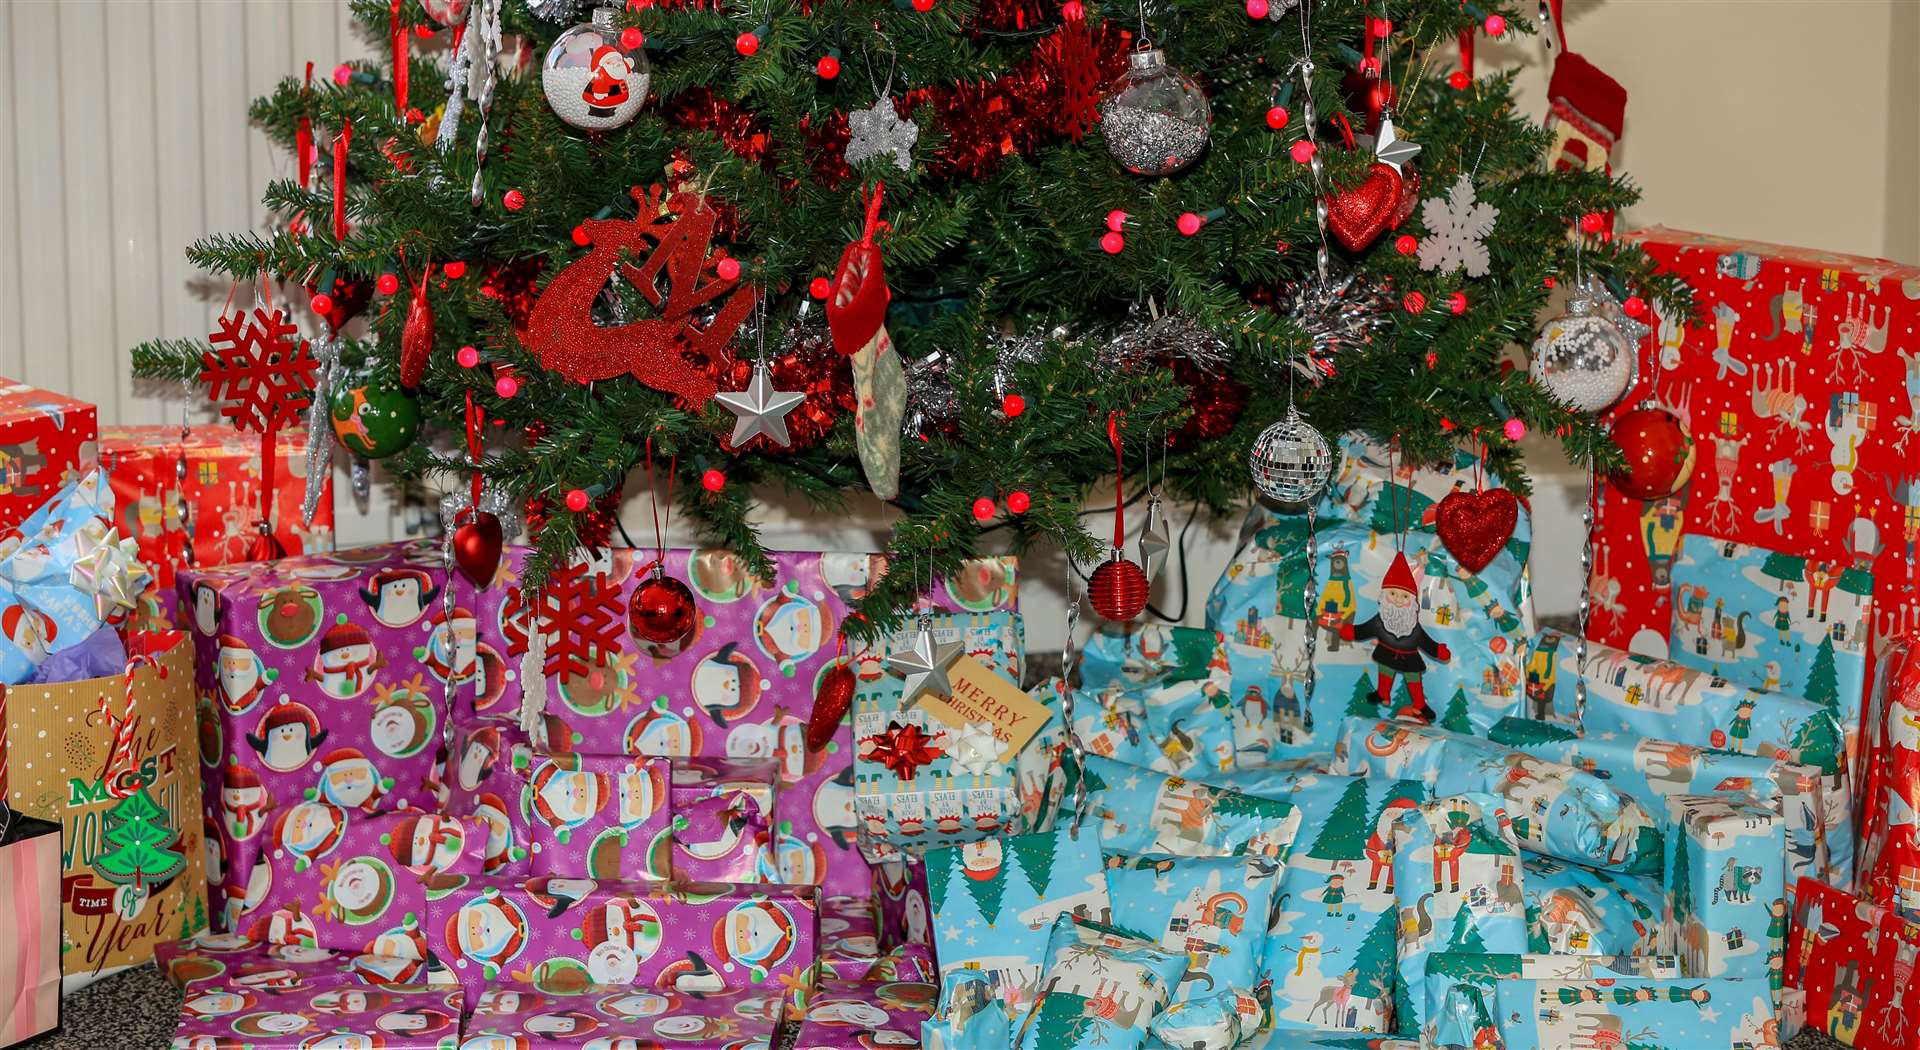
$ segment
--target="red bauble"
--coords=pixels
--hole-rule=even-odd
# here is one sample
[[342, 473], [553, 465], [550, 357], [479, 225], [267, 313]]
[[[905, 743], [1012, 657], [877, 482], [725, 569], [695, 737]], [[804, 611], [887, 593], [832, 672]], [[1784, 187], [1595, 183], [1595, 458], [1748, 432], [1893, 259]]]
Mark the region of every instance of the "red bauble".
[[[348, 321], [365, 309], [374, 291], [373, 283], [363, 280], [343, 280], [335, 277], [323, 287], [318, 283], [306, 286], [312, 297], [310, 304], [316, 313], [323, 316], [332, 330], [337, 331]], [[328, 301], [324, 304], [318, 301], [322, 296]]]
[[1328, 197], [1328, 229], [1345, 248], [1356, 252], [1366, 249], [1391, 223], [1402, 203], [1404, 179], [1391, 165], [1376, 161], [1370, 166], [1367, 178], [1356, 186], [1339, 188]]
[[656, 570], [653, 575], [638, 586], [630, 597], [628, 611], [629, 627], [633, 635], [641, 641], [664, 645], [679, 643], [693, 631], [697, 609], [693, 594], [686, 584]]
[[1518, 522], [1519, 506], [1517, 496], [1503, 488], [1493, 488], [1476, 492], [1454, 491], [1442, 499], [1436, 510], [1436, 532], [1441, 541], [1462, 567], [1471, 573], [1477, 573], [1491, 563], [1512, 536]]
[[1248, 402], [1250, 392], [1245, 385], [1226, 375], [1209, 372], [1186, 358], [1175, 358], [1170, 363], [1175, 380], [1187, 389], [1193, 415], [1168, 436], [1168, 445], [1175, 450], [1189, 448], [1199, 441], [1217, 439], [1230, 433], [1241, 417]]
[[824, 671], [816, 686], [814, 704], [807, 723], [805, 740], [808, 751], [816, 753], [822, 751], [832, 740], [848, 710], [855, 690], [856, 682], [854, 673], [846, 662], [835, 662]]
[[1124, 622], [1133, 620], [1145, 610], [1149, 594], [1149, 582], [1142, 567], [1116, 552], [1113, 557], [1096, 568], [1088, 582], [1089, 601], [1095, 612], [1109, 621]]
[[455, 562], [461, 573], [478, 588], [485, 589], [495, 578], [502, 555], [504, 540], [502, 526], [497, 516], [489, 512], [478, 511], [456, 528], [452, 538], [452, 546]]
[[1608, 478], [1617, 489], [1633, 498], [1648, 501], [1662, 499], [1676, 492], [1690, 477], [1695, 461], [1695, 447], [1691, 438], [1673, 415], [1662, 408], [1641, 408], [1623, 414], [1614, 423], [1610, 436], [1623, 452], [1625, 463], [1623, 467], [1609, 473]]

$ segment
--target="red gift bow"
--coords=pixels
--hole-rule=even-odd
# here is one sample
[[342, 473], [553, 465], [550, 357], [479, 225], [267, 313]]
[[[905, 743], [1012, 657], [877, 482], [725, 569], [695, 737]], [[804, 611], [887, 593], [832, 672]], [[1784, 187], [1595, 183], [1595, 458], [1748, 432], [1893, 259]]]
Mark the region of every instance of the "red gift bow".
[[917, 726], [890, 722], [887, 731], [867, 738], [866, 742], [871, 746], [869, 757], [885, 766], [904, 782], [912, 780], [919, 768], [944, 755], [944, 750], [931, 744], [932, 739]]

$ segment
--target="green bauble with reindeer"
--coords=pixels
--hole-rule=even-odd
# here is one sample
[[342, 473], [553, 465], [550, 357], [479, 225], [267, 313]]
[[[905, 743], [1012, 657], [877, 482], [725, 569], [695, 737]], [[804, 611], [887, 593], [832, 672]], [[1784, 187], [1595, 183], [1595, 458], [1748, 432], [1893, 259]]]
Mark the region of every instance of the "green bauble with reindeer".
[[412, 444], [420, 429], [421, 411], [417, 399], [394, 379], [362, 375], [346, 379], [331, 395], [329, 405], [332, 426], [338, 442], [352, 453], [367, 459], [381, 459], [398, 453]]

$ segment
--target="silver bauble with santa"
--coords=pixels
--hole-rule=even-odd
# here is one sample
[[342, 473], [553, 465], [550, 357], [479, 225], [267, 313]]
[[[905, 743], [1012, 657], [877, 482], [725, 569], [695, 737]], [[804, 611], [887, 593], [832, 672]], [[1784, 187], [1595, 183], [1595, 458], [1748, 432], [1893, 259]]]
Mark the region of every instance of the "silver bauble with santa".
[[561, 34], [550, 48], [542, 70], [542, 86], [549, 105], [561, 120], [577, 129], [601, 131], [621, 127], [632, 120], [645, 100], [650, 82], [649, 65], [641, 49], [622, 47], [621, 31], [614, 25], [615, 9], [602, 7], [595, 9], [592, 22], [579, 24]]

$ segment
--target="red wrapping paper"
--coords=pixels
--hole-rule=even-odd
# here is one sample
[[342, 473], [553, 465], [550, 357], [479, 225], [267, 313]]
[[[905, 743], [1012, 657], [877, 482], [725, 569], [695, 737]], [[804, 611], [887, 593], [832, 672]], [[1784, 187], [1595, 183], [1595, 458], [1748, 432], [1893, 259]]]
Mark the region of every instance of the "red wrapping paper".
[[1916, 806], [1920, 806], [1920, 631], [1884, 643], [1867, 718], [1866, 748], [1857, 795], [1856, 818], [1861, 837], [1855, 888], [1860, 895], [1911, 920], [1920, 920], [1920, 825], [1916, 825]]
[[55, 496], [63, 486], [94, 465], [97, 453], [97, 413], [96, 406], [0, 377], [0, 529], [9, 530]]
[[[1909, 1050], [1920, 1041], [1920, 984], [1913, 981], [1915, 960], [1920, 958], [1920, 924], [1907, 922], [1885, 909], [1808, 878], [1800, 881], [1785, 973], [1784, 1014], [1803, 1016], [1805, 1027], [1818, 1030], [1845, 1044], [1863, 1050]], [[1793, 1033], [1790, 1023], [1781, 1041]]]

